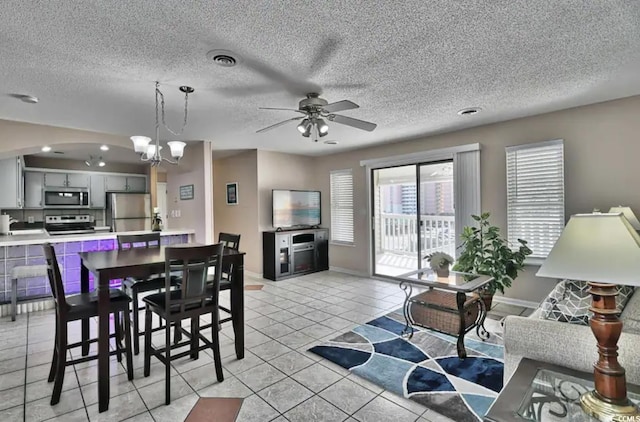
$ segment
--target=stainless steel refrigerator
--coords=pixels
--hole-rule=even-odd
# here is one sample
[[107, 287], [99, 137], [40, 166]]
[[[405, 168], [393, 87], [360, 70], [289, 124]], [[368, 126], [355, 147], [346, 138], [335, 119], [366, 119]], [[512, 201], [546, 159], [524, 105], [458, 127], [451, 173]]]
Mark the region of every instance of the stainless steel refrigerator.
[[150, 194], [134, 193], [107, 193], [106, 224], [111, 227], [111, 231], [116, 232], [139, 231], [146, 231], [151, 230], [151, 205]]

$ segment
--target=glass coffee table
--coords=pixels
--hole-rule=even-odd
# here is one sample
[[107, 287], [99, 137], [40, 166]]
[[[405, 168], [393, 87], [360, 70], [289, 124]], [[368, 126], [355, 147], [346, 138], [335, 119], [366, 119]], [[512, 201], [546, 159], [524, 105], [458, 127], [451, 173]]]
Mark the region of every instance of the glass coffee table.
[[[503, 422], [524, 421], [547, 422], [597, 422], [597, 419], [591, 417], [582, 411], [580, 404], [580, 395], [594, 389], [593, 374], [576, 371], [554, 365], [523, 358], [515, 372], [485, 417], [485, 422]], [[637, 405], [640, 398], [640, 387], [627, 384], [629, 399]]]
[[[459, 358], [466, 358], [466, 351], [464, 345], [464, 337], [466, 333], [475, 328], [478, 336], [483, 340], [489, 338], [489, 334], [483, 326], [487, 311], [483, 302], [479, 296], [470, 294], [488, 284], [494, 278], [487, 276], [451, 271], [448, 277], [439, 277], [430, 269], [421, 269], [401, 275], [400, 288], [404, 291], [406, 296], [403, 307], [403, 313], [406, 324], [403, 334], [411, 338], [414, 332], [414, 326], [418, 326], [452, 335], [458, 337], [457, 350]], [[428, 289], [415, 295], [413, 293], [414, 286]]]

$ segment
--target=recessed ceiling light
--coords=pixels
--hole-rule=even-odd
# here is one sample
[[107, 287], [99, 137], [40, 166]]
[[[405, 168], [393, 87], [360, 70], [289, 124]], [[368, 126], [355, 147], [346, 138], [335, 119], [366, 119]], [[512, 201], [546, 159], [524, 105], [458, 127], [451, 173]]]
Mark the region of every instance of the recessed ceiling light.
[[328, 140], [324, 141], [324, 143], [330, 145], [334, 145], [338, 144], [338, 141], [336, 140]]
[[100, 146], [100, 150], [104, 151], [108, 151], [109, 150], [109, 146], [105, 145], [101, 145], [103, 146]]
[[99, 167], [103, 167], [107, 164], [103, 161], [99, 161], [98, 164]]
[[43, 146], [41, 149], [41, 151], [47, 153], [45, 152], [49, 152], [53, 149], [49, 146]]
[[220, 66], [227, 67], [232, 67], [242, 62], [241, 57], [235, 53], [231, 51], [222, 49], [215, 49], [207, 52], [206, 56], [207, 58]]
[[478, 113], [482, 110], [480, 107], [470, 107], [458, 111], [457, 114], [461, 116], [469, 116], [474, 115]]

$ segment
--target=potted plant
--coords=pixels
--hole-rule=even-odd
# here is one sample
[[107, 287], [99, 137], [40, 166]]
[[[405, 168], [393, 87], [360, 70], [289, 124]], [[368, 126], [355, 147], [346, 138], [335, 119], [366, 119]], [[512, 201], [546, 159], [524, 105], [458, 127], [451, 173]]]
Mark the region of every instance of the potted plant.
[[491, 310], [492, 298], [497, 290], [504, 294], [504, 289], [511, 286], [512, 282], [523, 268], [526, 257], [532, 253], [525, 240], [518, 239], [519, 247], [513, 251], [506, 240], [501, 237], [498, 227], [490, 225], [489, 221], [490, 213], [486, 212], [479, 215], [472, 215], [473, 219], [478, 223], [478, 227], [464, 227], [461, 237], [462, 241], [461, 247], [462, 251], [453, 270], [462, 272], [487, 275], [494, 278], [479, 293], [485, 303], [487, 310]]
[[449, 277], [449, 266], [454, 262], [454, 258], [447, 254], [443, 252], [435, 252], [424, 257], [424, 259], [427, 259], [429, 263], [432, 270], [435, 271], [438, 277]]

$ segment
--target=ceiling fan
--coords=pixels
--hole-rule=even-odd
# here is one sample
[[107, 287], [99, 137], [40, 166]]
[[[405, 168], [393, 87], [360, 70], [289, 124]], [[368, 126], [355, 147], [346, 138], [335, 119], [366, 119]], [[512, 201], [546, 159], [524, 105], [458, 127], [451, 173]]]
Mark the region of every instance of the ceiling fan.
[[325, 120], [354, 127], [361, 130], [372, 131], [378, 126], [373, 123], [341, 115], [335, 114], [335, 112], [344, 111], [359, 108], [359, 106], [351, 101], [346, 100], [330, 103], [326, 100], [322, 98], [316, 93], [308, 93], [306, 98], [300, 101], [298, 109], [263, 107], [258, 109], [267, 110], [277, 110], [292, 111], [303, 114], [302, 116], [294, 117], [261, 129], [256, 133], [262, 133], [280, 126], [292, 121], [302, 120], [297, 127], [301, 134], [305, 137], [310, 137], [313, 131], [315, 143], [321, 137], [326, 136], [329, 130], [329, 126]]

